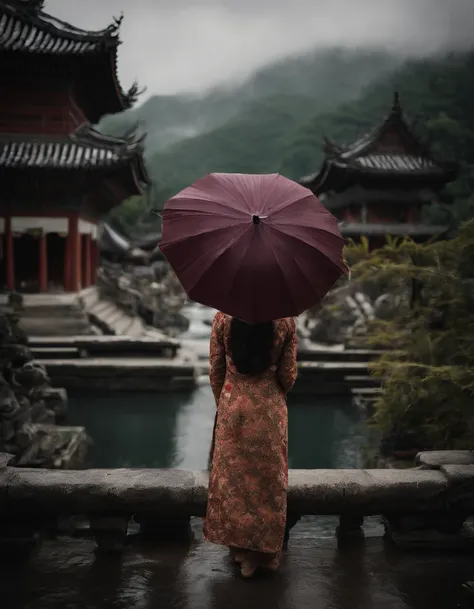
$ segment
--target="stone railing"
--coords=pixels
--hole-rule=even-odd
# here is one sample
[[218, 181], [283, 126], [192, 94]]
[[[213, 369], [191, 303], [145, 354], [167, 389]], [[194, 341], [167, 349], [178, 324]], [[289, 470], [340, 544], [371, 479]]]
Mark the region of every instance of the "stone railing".
[[[165, 469], [135, 470], [131, 469], [70, 471], [14, 468], [8, 466], [8, 459], [3, 458], [3, 468], [0, 472], [0, 542], [31, 539], [41, 531], [56, 531], [59, 520], [64, 523], [68, 516], [81, 515], [89, 519], [91, 534], [95, 536], [98, 547], [103, 550], [118, 550], [123, 546], [131, 519], [140, 524], [141, 533], [148, 539], [186, 539], [189, 535], [191, 517], [205, 515], [208, 478], [206, 472]], [[338, 538], [361, 536], [364, 517], [382, 515], [386, 535], [401, 546], [465, 545], [471, 541], [464, 523], [474, 512], [474, 459], [471, 453], [423, 453], [417, 457], [418, 467], [404, 470], [291, 470], [289, 478], [288, 509], [288, 531], [304, 515], [339, 515]]]

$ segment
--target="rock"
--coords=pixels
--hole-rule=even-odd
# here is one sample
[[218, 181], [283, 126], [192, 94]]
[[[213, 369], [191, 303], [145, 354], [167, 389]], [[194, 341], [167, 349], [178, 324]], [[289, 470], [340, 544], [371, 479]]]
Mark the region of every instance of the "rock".
[[[365, 347], [364, 339], [369, 321], [377, 319], [391, 319], [402, 307], [407, 306], [408, 299], [406, 294], [394, 294], [382, 293], [369, 284], [365, 285], [357, 282], [341, 281], [328, 295], [321, 304], [300, 316], [304, 330], [304, 335], [313, 342], [329, 344], [344, 344], [355, 347]], [[378, 348], [375, 344], [371, 348]]]
[[65, 418], [67, 410], [67, 394], [64, 388], [41, 387], [33, 391], [34, 393], [31, 399], [40, 400], [44, 403], [45, 408], [54, 413], [56, 421], [56, 423]]
[[5, 419], [10, 420], [15, 418], [20, 409], [20, 406], [13, 390], [6, 385], [2, 385], [4, 386], [0, 386], [0, 419]]
[[14, 455], [7, 453], [0, 453], [0, 470], [5, 469], [14, 458]]
[[470, 493], [474, 493], [474, 465], [448, 464], [450, 465], [444, 465], [440, 467], [440, 470], [446, 477], [452, 487], [462, 488]]
[[16, 435], [16, 442], [20, 448], [27, 449], [36, 439], [37, 433], [37, 429], [33, 423], [27, 423], [20, 429]]
[[28, 390], [46, 385], [50, 383], [50, 380], [44, 367], [36, 362], [32, 361], [25, 364], [20, 368], [13, 371], [12, 380], [14, 386], [23, 388]]
[[27, 338], [18, 326], [18, 318], [14, 315], [0, 315], [0, 362], [2, 369], [0, 376], [0, 453], [14, 455], [14, 464], [22, 466], [31, 465], [49, 467], [67, 467], [72, 464], [79, 468], [84, 461], [88, 445], [88, 438], [83, 428], [58, 427], [54, 424], [57, 418], [65, 415], [68, 396], [64, 390], [49, 387], [49, 379], [45, 368], [33, 360], [31, 353], [27, 346]]
[[474, 451], [462, 450], [450, 450], [446, 451], [427, 451], [416, 454], [415, 463], [418, 465], [424, 466], [430, 469], [439, 469], [445, 465], [474, 465]]
[[14, 420], [4, 420], [1, 425], [0, 430], [0, 447], [4, 448], [5, 443], [9, 442], [15, 438], [17, 434], [16, 426]]

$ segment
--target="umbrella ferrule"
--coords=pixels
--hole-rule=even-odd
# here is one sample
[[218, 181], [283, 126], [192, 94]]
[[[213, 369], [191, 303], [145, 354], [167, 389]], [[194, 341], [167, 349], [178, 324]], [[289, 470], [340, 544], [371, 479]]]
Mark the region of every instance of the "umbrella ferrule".
[[254, 224], [259, 224], [260, 222], [260, 216], [258, 214], [254, 214], [252, 217], [252, 220]]

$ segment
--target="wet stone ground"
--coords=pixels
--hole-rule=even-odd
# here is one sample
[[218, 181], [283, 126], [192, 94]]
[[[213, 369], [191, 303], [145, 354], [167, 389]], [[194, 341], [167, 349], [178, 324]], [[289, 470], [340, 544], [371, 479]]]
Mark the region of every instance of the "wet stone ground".
[[251, 581], [242, 580], [223, 549], [198, 540], [190, 545], [149, 546], [130, 543], [122, 555], [102, 557], [95, 555], [93, 540], [62, 538], [44, 543], [27, 562], [19, 564], [11, 559], [3, 563], [0, 572], [0, 609], [355, 609], [469, 609], [474, 607], [474, 597], [463, 587], [463, 583], [474, 579], [474, 562], [468, 555], [403, 553], [377, 536], [338, 547], [334, 539], [294, 536], [278, 574], [263, 575]]

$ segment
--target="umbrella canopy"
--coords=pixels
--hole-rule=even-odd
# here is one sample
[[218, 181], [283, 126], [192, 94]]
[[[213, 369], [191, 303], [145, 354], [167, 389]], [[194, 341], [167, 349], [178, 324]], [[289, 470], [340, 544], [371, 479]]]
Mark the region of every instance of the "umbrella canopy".
[[347, 271], [342, 254], [344, 241], [339, 232], [337, 221], [308, 189], [278, 174], [260, 175], [236, 174], [210, 174], [170, 199], [165, 206], [162, 214], [163, 224], [160, 248], [174, 270], [187, 294], [192, 300], [217, 309], [252, 324], [297, 315], [321, 301], [340, 276]]

